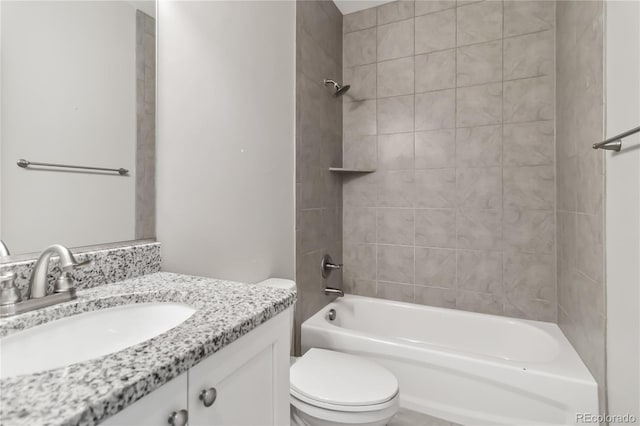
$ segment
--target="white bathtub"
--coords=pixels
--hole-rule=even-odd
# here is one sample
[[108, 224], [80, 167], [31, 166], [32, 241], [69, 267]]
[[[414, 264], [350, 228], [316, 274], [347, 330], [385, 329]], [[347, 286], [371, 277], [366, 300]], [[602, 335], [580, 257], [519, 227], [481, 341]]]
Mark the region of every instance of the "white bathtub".
[[[401, 406], [465, 425], [513, 425], [576, 424], [576, 413], [598, 413], [597, 385], [585, 366], [557, 326], [549, 323], [531, 321], [348, 295], [326, 307], [302, 324], [302, 350], [319, 347], [365, 356], [382, 364], [396, 375], [400, 383]], [[328, 319], [327, 312], [334, 308], [338, 314], [333, 322]]]

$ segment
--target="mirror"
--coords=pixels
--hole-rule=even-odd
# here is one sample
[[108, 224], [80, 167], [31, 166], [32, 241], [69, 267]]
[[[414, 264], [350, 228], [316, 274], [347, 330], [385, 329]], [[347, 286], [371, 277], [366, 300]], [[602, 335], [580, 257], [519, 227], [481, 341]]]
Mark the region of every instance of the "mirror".
[[38, 252], [53, 243], [76, 247], [155, 237], [155, 37], [155, 1], [1, 1], [0, 5], [1, 81], [0, 197], [0, 238], [13, 254]]

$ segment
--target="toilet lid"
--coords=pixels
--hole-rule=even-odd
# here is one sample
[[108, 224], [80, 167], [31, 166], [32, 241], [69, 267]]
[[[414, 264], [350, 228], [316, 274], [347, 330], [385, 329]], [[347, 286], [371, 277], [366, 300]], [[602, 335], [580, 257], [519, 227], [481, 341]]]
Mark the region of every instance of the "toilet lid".
[[301, 357], [290, 369], [290, 384], [292, 393], [326, 404], [348, 406], [365, 406], [385, 403], [393, 398], [398, 392], [398, 383], [396, 377], [383, 367], [367, 359], [343, 353], [321, 349], [313, 348]]

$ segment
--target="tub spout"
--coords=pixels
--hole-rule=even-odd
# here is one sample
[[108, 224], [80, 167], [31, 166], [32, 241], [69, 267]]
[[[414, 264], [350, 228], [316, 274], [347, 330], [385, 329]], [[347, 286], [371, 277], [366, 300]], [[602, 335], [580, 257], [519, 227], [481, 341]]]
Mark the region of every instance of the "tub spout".
[[344, 291], [339, 289], [333, 288], [328, 287], [324, 289], [324, 291], [325, 295], [343, 297], [344, 295]]

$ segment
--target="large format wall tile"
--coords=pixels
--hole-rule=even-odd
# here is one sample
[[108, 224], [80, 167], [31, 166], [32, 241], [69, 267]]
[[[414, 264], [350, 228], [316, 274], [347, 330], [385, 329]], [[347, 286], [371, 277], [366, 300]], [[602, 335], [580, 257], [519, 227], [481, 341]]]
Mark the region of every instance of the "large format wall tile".
[[456, 250], [449, 249], [429, 248], [415, 248], [415, 284], [420, 285], [448, 288], [456, 288]]
[[413, 207], [415, 203], [415, 187], [414, 174], [413, 170], [408, 171], [404, 170], [402, 171], [394, 171], [378, 172], [379, 178], [377, 198], [377, 206], [382, 207]]
[[414, 16], [414, 0], [401, 0], [381, 5], [377, 10], [377, 24], [382, 25], [411, 18]]
[[415, 293], [414, 298], [415, 303], [424, 304], [438, 307], [449, 308], [456, 308], [456, 291], [452, 289], [437, 288], [422, 286], [416, 286], [414, 290]]
[[503, 234], [504, 236], [504, 246], [509, 250], [527, 253], [545, 253], [549, 254], [553, 253], [555, 231], [554, 220], [554, 214], [552, 210], [547, 211], [541, 210], [519, 210], [505, 209], [504, 214]]
[[415, 145], [414, 149], [415, 159], [414, 165], [415, 169], [442, 168], [454, 167], [456, 163], [456, 142], [455, 144], [456, 132], [454, 129], [446, 129], [442, 130], [436, 130], [419, 132], [415, 132]]
[[554, 60], [553, 53], [555, 49], [553, 35], [553, 31], [549, 30], [541, 32], [509, 38], [504, 40], [504, 78], [508, 80], [546, 75], [552, 75], [554, 71]]
[[553, 80], [549, 77], [538, 77], [519, 80], [504, 82], [504, 123], [524, 122], [546, 120], [553, 120], [555, 105], [553, 95]]
[[379, 281], [377, 289], [377, 297], [392, 300], [404, 302], [412, 302], [414, 299], [414, 286], [400, 283]]
[[490, 0], [475, 3], [459, 7], [457, 13], [457, 42], [459, 46], [478, 43], [502, 38], [502, 28], [503, 12], [502, 1]]
[[502, 126], [498, 125], [491, 125], [487, 126], [460, 128], [456, 130], [456, 139], [455, 143], [456, 155], [456, 162], [459, 167], [479, 167], [500, 166], [502, 163], [502, 154], [503, 150], [502, 137]]
[[504, 5], [504, 32], [506, 37], [536, 32], [553, 28], [556, 19], [555, 12], [555, 2], [544, 0], [532, 0], [528, 1], [516, 0], [505, 0]]
[[488, 293], [499, 296], [503, 295], [502, 273], [503, 261], [503, 256], [502, 252], [496, 251], [480, 251], [458, 250], [457, 255], [457, 274], [458, 288], [483, 293]]
[[455, 124], [455, 90], [442, 90], [440, 91], [421, 93], [415, 95], [415, 121], [414, 123], [416, 131], [444, 129], [453, 128]]
[[457, 195], [457, 208], [463, 208], [492, 209], [499, 209], [502, 205], [502, 170], [498, 167], [484, 167], [482, 168], [458, 168], [456, 181], [457, 185], [456, 191]]
[[[377, 169], [375, 173], [343, 177], [345, 268], [344, 289], [353, 293], [438, 306], [554, 322], [557, 314], [555, 244], [556, 208], [579, 205], [593, 215], [601, 202], [600, 191], [575, 190], [575, 184], [597, 184], [587, 170], [602, 167], [597, 158], [577, 155], [577, 142], [599, 125], [594, 118], [602, 115], [603, 107], [597, 103], [597, 92], [590, 89], [598, 80], [565, 78], [558, 87], [563, 107], [573, 105], [565, 98], [578, 94], [581, 105], [595, 104], [583, 115], [596, 123], [587, 123], [579, 134], [566, 123], [577, 124], [578, 116], [567, 109], [565, 123], [557, 125], [563, 154], [557, 158], [570, 172], [557, 173], [558, 188], [556, 192], [554, 5], [548, 2], [518, 1], [411, 0], [391, 3], [344, 17], [345, 44], [360, 45], [366, 50], [345, 61], [344, 78], [352, 90], [344, 96], [343, 166]], [[600, 45], [596, 33], [584, 24], [584, 39], [566, 64], [557, 64], [575, 73], [580, 65], [593, 70], [590, 44]], [[364, 243], [373, 273], [349, 273], [346, 245]], [[597, 255], [585, 250], [578, 252], [575, 244], [564, 244], [562, 270]], [[562, 216], [562, 232], [576, 234], [577, 216]], [[583, 277], [594, 276], [597, 269], [584, 267]], [[371, 38], [376, 40], [375, 56], [370, 54]], [[563, 43], [571, 40], [570, 34], [563, 34]], [[345, 36], [364, 31], [359, 38]], [[365, 105], [361, 112], [355, 106]]]
[[555, 153], [554, 146], [554, 136], [553, 121], [538, 122], [514, 124], [505, 124], [503, 129], [504, 147], [504, 165], [511, 165], [520, 166], [531, 165], [553, 165]]
[[415, 93], [451, 88], [455, 87], [456, 75], [455, 67], [456, 67], [455, 49], [451, 49], [442, 51], [419, 55], [415, 57]]
[[357, 243], [376, 243], [376, 208], [358, 207], [345, 207], [343, 211], [343, 226], [344, 230], [343, 235], [344, 242]]
[[456, 209], [415, 209], [415, 245], [420, 246], [446, 248], [456, 248]]
[[502, 40], [499, 40], [490, 42], [457, 48], [457, 87], [476, 85], [495, 82], [502, 81]]
[[505, 167], [503, 172], [504, 200], [504, 204], [505, 208], [509, 208], [551, 210], [554, 208], [555, 197], [554, 190], [554, 173], [555, 171], [553, 166], [532, 166], [528, 167]]
[[413, 169], [414, 165], [414, 140], [413, 133], [401, 133], [397, 134], [378, 135], [378, 169], [383, 170], [394, 170]]
[[377, 63], [377, 95], [382, 98], [387, 97], [414, 94], [414, 57], [409, 57]]
[[456, 0], [415, 0], [415, 15], [418, 16], [432, 13], [447, 9], [456, 8]]
[[415, 207], [420, 208], [453, 208], [456, 204], [455, 198], [456, 190], [456, 177], [454, 168], [445, 168], [443, 169], [428, 169], [415, 171]]
[[503, 297], [494, 295], [489, 293], [480, 293], [462, 290], [458, 290], [456, 298], [456, 308], [464, 310], [497, 315], [503, 314]]
[[492, 124], [498, 124], [502, 122], [502, 83], [492, 83], [478, 86], [458, 88], [456, 92], [456, 123], [458, 127], [464, 127], [485, 125]]
[[381, 208], [377, 210], [377, 242], [383, 244], [414, 245], [414, 209], [393, 209]]
[[414, 248], [406, 246], [378, 245], [377, 270], [378, 279], [384, 281], [391, 281], [410, 284], [414, 283]]
[[343, 16], [343, 29], [345, 33], [361, 30], [373, 27], [375, 27], [377, 22], [377, 17], [376, 10], [372, 8], [349, 14]]
[[346, 67], [368, 64], [376, 61], [376, 36], [377, 32], [375, 28], [370, 28], [345, 34], [343, 39], [344, 65]]
[[366, 101], [344, 103], [344, 135], [376, 135], [376, 100], [368, 100]]
[[502, 214], [501, 210], [461, 210], [457, 211], [457, 248], [462, 249], [493, 250], [498, 251], [502, 249]]
[[343, 251], [344, 253], [344, 275], [349, 277], [372, 280], [376, 280], [376, 266], [377, 246], [373, 244], [366, 244], [344, 243]]
[[377, 31], [377, 60], [381, 61], [410, 56], [414, 54], [414, 23], [412, 18], [407, 20], [380, 26]]
[[448, 49], [455, 47], [456, 43], [456, 33], [455, 10], [446, 10], [441, 12], [431, 14], [418, 17], [415, 20], [415, 53], [419, 54]]
[[377, 166], [377, 136], [373, 135], [343, 135], [343, 166], [347, 168], [362, 169], [375, 169]]
[[377, 92], [377, 69], [376, 64], [369, 64], [344, 69], [344, 84], [352, 85], [350, 89], [344, 97], [347, 101], [359, 101], [371, 99], [375, 99]]
[[414, 104], [414, 94], [410, 95], [378, 99], [377, 103], [378, 115], [377, 121], [378, 127], [378, 134], [396, 133], [403, 132], [409, 132], [413, 130]]

